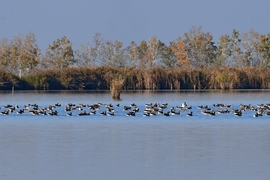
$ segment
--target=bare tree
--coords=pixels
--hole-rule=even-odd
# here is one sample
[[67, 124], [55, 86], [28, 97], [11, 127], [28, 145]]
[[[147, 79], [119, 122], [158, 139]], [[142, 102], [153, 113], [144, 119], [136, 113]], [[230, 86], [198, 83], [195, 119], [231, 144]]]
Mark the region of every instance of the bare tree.
[[101, 33], [96, 33], [93, 38], [93, 45], [90, 43], [85, 44], [87, 45], [82, 45], [80, 49], [75, 51], [75, 54], [78, 58], [78, 65], [83, 67], [86, 66], [96, 66], [100, 65], [101, 61], [101, 56], [102, 46], [104, 46], [104, 42], [102, 38], [101, 37]]

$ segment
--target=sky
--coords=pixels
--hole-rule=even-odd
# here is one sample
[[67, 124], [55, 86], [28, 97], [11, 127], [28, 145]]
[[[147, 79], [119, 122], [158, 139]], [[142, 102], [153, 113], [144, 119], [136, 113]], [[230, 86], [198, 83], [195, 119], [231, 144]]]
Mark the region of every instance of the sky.
[[65, 36], [73, 43], [73, 49], [77, 49], [83, 44], [91, 43], [96, 32], [102, 33], [102, 39], [113, 41], [117, 40], [123, 42], [125, 46], [129, 46], [132, 40], [138, 44], [143, 40], [148, 40], [154, 36], [166, 44], [177, 39], [180, 36], [187, 32], [193, 27], [197, 27], [202, 26], [204, 32], [210, 32], [213, 36], [215, 42], [218, 42], [220, 36], [225, 34], [230, 35], [233, 29], [237, 30], [241, 33], [247, 32], [252, 29], [261, 34], [266, 34], [270, 32], [270, 0], [165, 0], [64, 0], [48, 0], [44, 1], [30, 0], [0, 0], [0, 40], [6, 38], [11, 41], [15, 36], [21, 35], [26, 36], [30, 31], [35, 34], [39, 48], [44, 52], [49, 45], [55, 40]]

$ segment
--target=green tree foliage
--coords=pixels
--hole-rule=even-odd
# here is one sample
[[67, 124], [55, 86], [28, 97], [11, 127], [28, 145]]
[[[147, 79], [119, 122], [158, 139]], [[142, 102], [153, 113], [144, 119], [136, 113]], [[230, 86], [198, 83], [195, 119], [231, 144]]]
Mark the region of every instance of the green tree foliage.
[[47, 49], [45, 58], [43, 60], [43, 65], [47, 68], [57, 69], [61, 69], [69, 67], [75, 64], [76, 61], [74, 57], [74, 53], [72, 48], [72, 44], [69, 39], [65, 36], [60, 39], [55, 40], [52, 44], [53, 45], [49, 45], [48, 49]]
[[263, 58], [262, 65], [267, 67], [269, 66], [270, 54], [270, 33], [269, 33], [266, 35], [264, 34], [260, 36], [260, 43], [258, 47], [258, 49], [260, 53]]
[[167, 46], [164, 46], [161, 53], [162, 65], [166, 66], [164, 67], [169, 67], [169, 68], [178, 66], [177, 60], [177, 56], [176, 58], [174, 51], [173, 53], [174, 42], [169, 42], [171, 43]]
[[230, 53], [229, 51], [229, 55], [231, 62], [231, 64], [234, 65], [238, 66], [238, 67], [242, 65], [243, 55], [243, 53], [241, 47], [241, 42], [240, 35], [239, 31], [238, 31], [234, 29], [232, 33], [232, 37], [230, 38], [229, 49]]
[[219, 46], [217, 47], [216, 54], [216, 58], [215, 65], [218, 66], [224, 66], [228, 65], [227, 62], [227, 60], [231, 53], [229, 46], [230, 41], [230, 37], [226, 35], [222, 35], [219, 40]]

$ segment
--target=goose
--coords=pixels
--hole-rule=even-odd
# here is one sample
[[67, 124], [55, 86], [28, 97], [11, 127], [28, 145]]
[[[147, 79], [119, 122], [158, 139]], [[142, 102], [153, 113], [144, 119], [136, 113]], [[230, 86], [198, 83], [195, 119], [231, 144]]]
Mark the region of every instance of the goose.
[[4, 110], [4, 111], [0, 113], [4, 115], [9, 115], [10, 111], [9, 113], [9, 110]]
[[254, 117], [258, 117], [263, 115], [261, 114], [257, 112], [255, 112], [257, 113], [252, 116]]
[[110, 112], [114, 112], [114, 109], [110, 107], [107, 107], [107, 111]]
[[72, 110], [70, 106], [65, 106], [64, 109], [64, 111], [71, 111]]
[[169, 111], [165, 113], [163, 113], [163, 116], [167, 116], [166, 117], [170, 116], [170, 111]]
[[188, 116], [193, 116], [193, 112], [191, 110], [191, 112], [186, 115]]
[[199, 109], [203, 109], [204, 106], [203, 105], [199, 105], [198, 107]]
[[143, 116], [150, 116], [150, 113], [148, 112], [146, 113], [144, 113]]
[[2, 107], [7, 108], [11, 108], [13, 106], [9, 104], [6, 105]]
[[139, 108], [136, 106], [135, 106], [133, 111], [135, 112], [139, 112]]
[[166, 104], [163, 104], [159, 107], [163, 109], [164, 109], [168, 107], [168, 103], [164, 103]]
[[101, 115], [107, 115], [106, 111], [104, 111], [99, 114]]
[[106, 114], [109, 116], [114, 116], [116, 114], [113, 112], [109, 113]]
[[229, 110], [218, 110], [218, 113], [221, 114], [229, 113]]
[[83, 116], [90, 115], [90, 113], [88, 113], [85, 111], [83, 112], [78, 113], [80, 114], [76, 114], [79, 116]]
[[96, 111], [90, 111], [90, 114], [96, 114]]
[[112, 108], [114, 106], [111, 104], [112, 103], [106, 105], [106, 107], [108, 107]]
[[58, 111], [54, 110], [56, 111], [51, 110], [50, 113], [47, 114], [50, 116], [57, 116], [58, 115]]
[[156, 111], [151, 111], [150, 114], [150, 116], [154, 116], [158, 114], [157, 113]]
[[238, 111], [235, 111], [234, 114], [236, 116], [242, 116], [242, 110]]
[[126, 113], [126, 116], [135, 116], [137, 114], [133, 111]]
[[23, 114], [24, 113], [24, 109], [20, 109], [17, 113], [18, 114]]
[[57, 107], [61, 107], [61, 104], [60, 103], [56, 103], [55, 106]]
[[209, 113], [210, 116], [215, 116], [215, 111], [213, 110], [212, 109]]
[[163, 114], [164, 113], [163, 110], [162, 108], [162, 110], [158, 110], [157, 114], [158, 113], [159, 114]]
[[124, 106], [123, 110], [130, 110], [131, 108], [131, 106]]
[[137, 106], [135, 105], [137, 104], [134, 103], [130, 104], [130, 106]]
[[180, 115], [180, 109], [179, 111], [175, 112], [177, 111], [171, 112], [172, 115]]
[[181, 107], [185, 108], [187, 105], [186, 101], [185, 103], [184, 101], [181, 106]]

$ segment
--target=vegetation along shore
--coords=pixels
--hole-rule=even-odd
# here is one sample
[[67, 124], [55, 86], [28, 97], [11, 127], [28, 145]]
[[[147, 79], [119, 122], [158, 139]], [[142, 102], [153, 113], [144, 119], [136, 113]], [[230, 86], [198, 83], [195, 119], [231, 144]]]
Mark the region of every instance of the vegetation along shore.
[[81, 90], [85, 89], [90, 90], [105, 90], [112, 89], [117, 92], [112, 95], [118, 98], [120, 89], [232, 89], [264, 89], [270, 87], [270, 34], [259, 34], [253, 30], [243, 33], [233, 29], [231, 35], [224, 35], [220, 37], [218, 42], [213, 42], [213, 36], [208, 32], [203, 32], [202, 27], [192, 27], [190, 30], [171, 42], [167, 45], [159, 40], [154, 36], [148, 40], [144, 40], [139, 43], [131, 42], [129, 46], [124, 46], [122, 42], [118, 41], [104, 41], [100, 33], [96, 33], [93, 38], [91, 43], [84, 44], [78, 49], [73, 49], [72, 42], [65, 36], [52, 42], [48, 47], [44, 55], [36, 44], [35, 33], [29, 32], [25, 37], [21, 35], [15, 36], [13, 40], [2, 39], [0, 43], [0, 90], [10, 90], [14, 88], [18, 90], [31, 90], [35, 89], [44, 90]]

